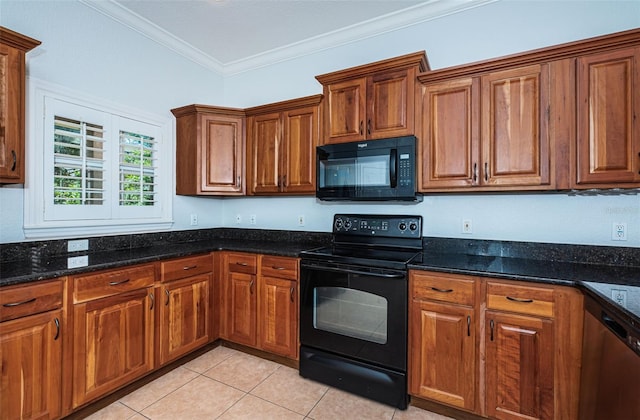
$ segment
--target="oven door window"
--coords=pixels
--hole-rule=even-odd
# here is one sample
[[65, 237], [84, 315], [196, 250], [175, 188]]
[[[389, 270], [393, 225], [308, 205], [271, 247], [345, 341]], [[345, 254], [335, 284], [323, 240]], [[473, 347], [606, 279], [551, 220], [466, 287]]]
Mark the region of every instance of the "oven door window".
[[339, 287], [315, 287], [314, 292], [313, 320], [315, 329], [321, 330], [371, 342], [385, 345], [387, 341], [387, 320], [388, 304], [387, 299], [381, 296], [355, 289]]
[[365, 156], [339, 158], [319, 161], [320, 170], [319, 183], [320, 188], [353, 188], [376, 187], [389, 187], [391, 184], [390, 173], [390, 159], [388, 155], [369, 155]]

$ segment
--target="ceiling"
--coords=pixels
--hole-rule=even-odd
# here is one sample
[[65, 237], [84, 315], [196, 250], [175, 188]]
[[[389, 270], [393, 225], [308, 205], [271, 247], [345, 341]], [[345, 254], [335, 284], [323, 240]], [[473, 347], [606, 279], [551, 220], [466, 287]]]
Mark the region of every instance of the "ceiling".
[[233, 74], [362, 39], [491, 2], [496, 0], [238, 0], [79, 0], [83, 3], [194, 61], [223, 75]]

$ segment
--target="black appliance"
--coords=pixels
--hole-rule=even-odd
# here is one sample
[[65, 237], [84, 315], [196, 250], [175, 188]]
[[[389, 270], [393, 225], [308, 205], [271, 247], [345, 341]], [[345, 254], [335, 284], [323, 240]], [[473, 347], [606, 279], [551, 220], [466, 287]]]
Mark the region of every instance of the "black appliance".
[[406, 136], [396, 138], [324, 145], [316, 148], [316, 168], [317, 174], [316, 197], [322, 200], [380, 201], [385, 200], [412, 201], [422, 201], [422, 196], [416, 192], [416, 136]]
[[300, 375], [404, 410], [408, 405], [407, 383], [407, 310], [408, 295], [407, 264], [422, 257], [422, 216], [353, 215], [338, 214], [334, 216], [332, 246], [301, 252], [300, 328]]

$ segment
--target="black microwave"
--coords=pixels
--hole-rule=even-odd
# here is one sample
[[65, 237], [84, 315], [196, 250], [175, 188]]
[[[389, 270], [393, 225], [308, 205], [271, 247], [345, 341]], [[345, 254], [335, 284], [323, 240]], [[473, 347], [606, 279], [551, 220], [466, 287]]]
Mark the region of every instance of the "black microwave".
[[422, 201], [422, 196], [416, 192], [416, 136], [406, 136], [395, 138], [324, 145], [316, 148], [316, 169], [317, 173], [316, 198], [323, 200], [381, 201], [386, 200], [409, 201]]

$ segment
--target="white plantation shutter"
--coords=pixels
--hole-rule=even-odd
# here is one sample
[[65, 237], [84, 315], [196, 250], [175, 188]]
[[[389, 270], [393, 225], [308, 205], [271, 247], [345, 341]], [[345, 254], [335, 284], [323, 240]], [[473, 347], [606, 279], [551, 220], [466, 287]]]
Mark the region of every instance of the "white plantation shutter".
[[99, 205], [103, 204], [105, 197], [104, 181], [105, 171], [104, 131], [102, 126], [55, 115], [54, 120], [54, 153], [53, 178], [54, 182], [53, 191], [54, 205]]
[[155, 163], [157, 159], [157, 151], [155, 138], [147, 135], [120, 130], [119, 135], [119, 206], [155, 206], [157, 191], [156, 172], [158, 168]]
[[32, 185], [25, 197], [25, 236], [29, 238], [64, 237], [107, 233], [152, 231], [169, 229], [172, 225], [171, 214], [172, 184], [171, 135], [172, 127], [170, 119], [148, 114], [124, 111], [111, 105], [105, 106], [95, 102], [73, 98], [45, 89], [35, 91], [36, 114], [43, 116], [35, 128], [35, 140], [28, 145], [34, 163], [29, 166], [29, 175]]

